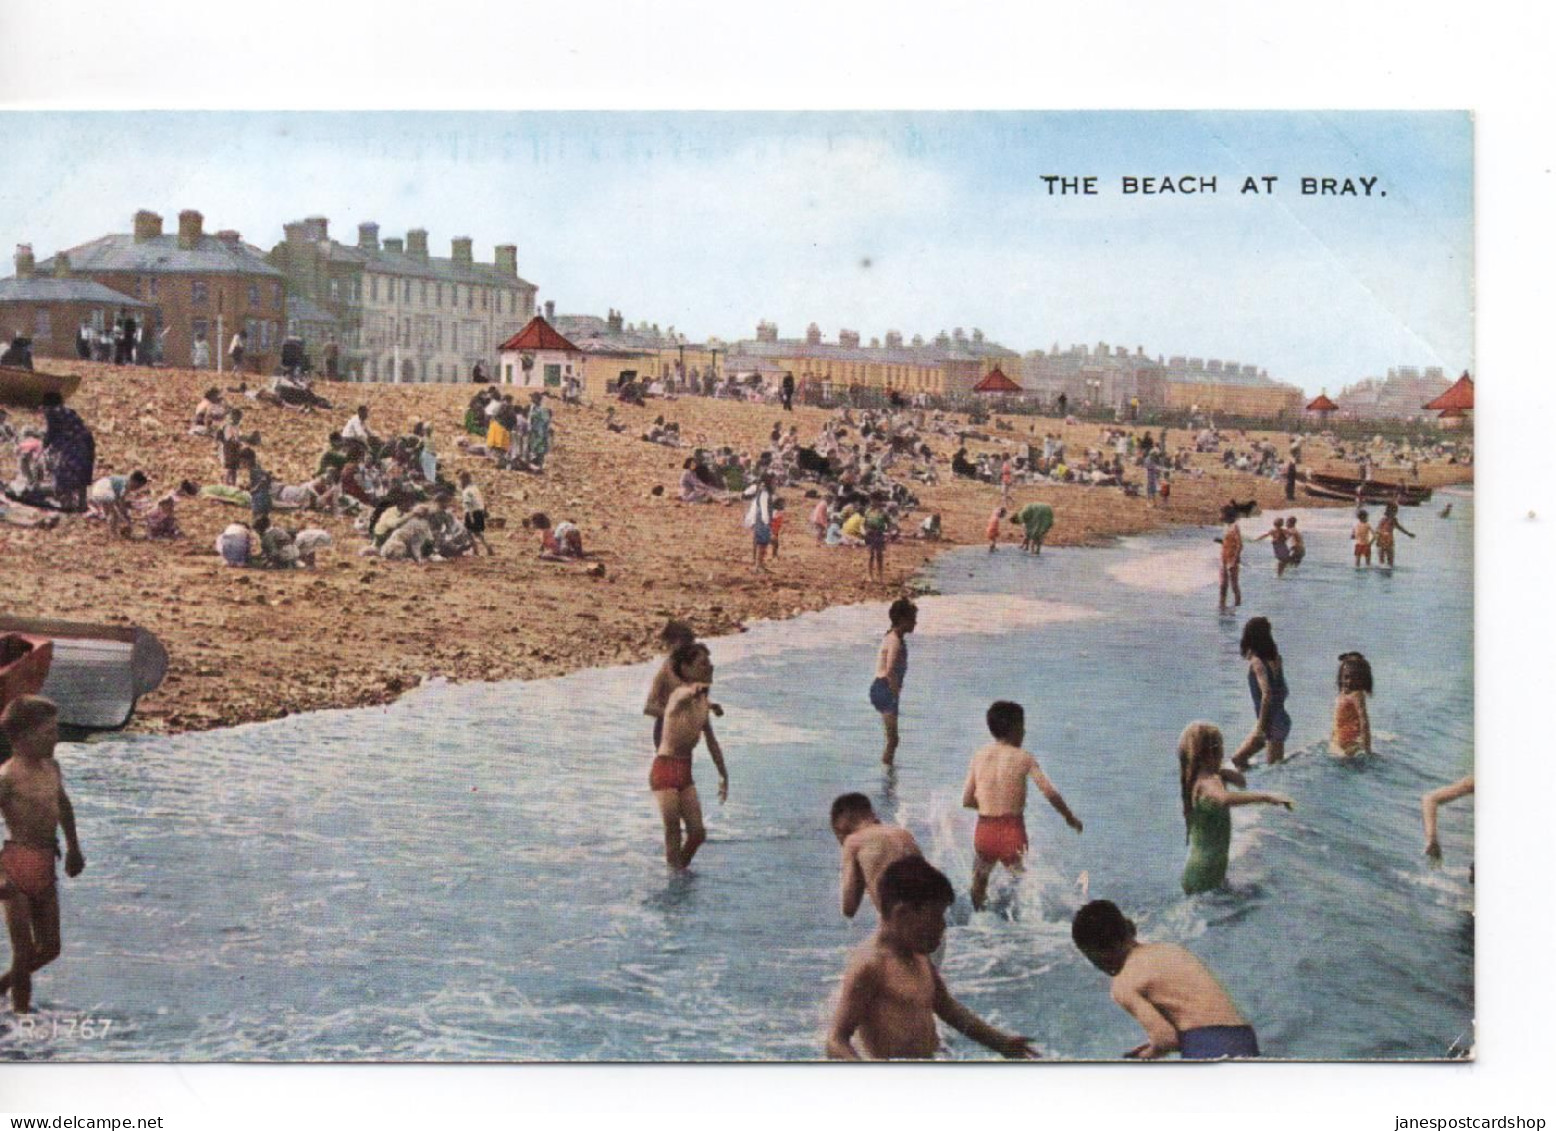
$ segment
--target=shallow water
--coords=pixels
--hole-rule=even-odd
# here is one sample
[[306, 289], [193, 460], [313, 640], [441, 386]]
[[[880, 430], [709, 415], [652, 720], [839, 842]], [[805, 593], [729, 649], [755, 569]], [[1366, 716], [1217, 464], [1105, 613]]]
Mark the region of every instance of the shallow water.
[[[711, 835], [690, 876], [668, 877], [647, 781], [650, 722], [638, 713], [653, 669], [645, 664], [532, 683], [425, 687], [389, 708], [322, 713], [202, 735], [126, 738], [61, 748], [90, 868], [63, 886], [65, 957], [36, 981], [41, 1017], [110, 1019], [107, 1037], [39, 1039], [0, 1029], [0, 1057], [80, 1060], [814, 1059], [846, 954], [874, 925], [868, 908], [850, 925], [836, 911], [837, 848], [825, 820], [834, 795], [859, 788], [915, 832], [929, 857], [966, 892], [973, 815], [959, 808], [960, 787], [991, 699], [1012, 697], [1028, 707], [1028, 743], [1087, 827], [1078, 838], [1038, 798], [1027, 814], [1034, 855], [1022, 881], [998, 880], [992, 914], [954, 907], [943, 969], [953, 993], [992, 1022], [1028, 1034], [1052, 1057], [1114, 1057], [1140, 1038], [1068, 939], [1068, 917], [1088, 893], [1122, 905], [1147, 937], [1186, 943], [1219, 973], [1271, 1055], [1290, 1057], [1440, 1057], [1473, 1041], [1472, 811], [1462, 803], [1442, 811], [1443, 870], [1421, 859], [1419, 795], [1468, 771], [1472, 737], [1471, 499], [1460, 497], [1448, 522], [1432, 508], [1406, 512], [1399, 569], [1358, 573], [1350, 567], [1346, 511], [1301, 512], [1309, 559], [1278, 583], [1265, 544], [1248, 544], [1242, 615], [1268, 614], [1286, 660], [1294, 725], [1287, 766], [1255, 769], [1250, 786], [1291, 793], [1298, 810], [1238, 810], [1228, 888], [1189, 899], [1177, 887], [1184, 846], [1173, 749], [1187, 721], [1214, 720], [1234, 747], [1254, 721], [1237, 642], [1244, 618], [1216, 615], [1214, 530], [1187, 530], [1126, 540], [1104, 550], [960, 551], [939, 560], [911, 650], [898, 771], [882, 773], [879, 724], [864, 698], [885, 613], [879, 605], [830, 610], [713, 643], [732, 797], [718, 806], [711, 763], [697, 755]], [[1375, 667], [1375, 758], [1344, 765], [1325, 754], [1337, 653], [1364, 650]], [[986, 1053], [951, 1033], [950, 1057]], [[1267, 528], [1267, 517], [1243, 523], [1247, 538]]]

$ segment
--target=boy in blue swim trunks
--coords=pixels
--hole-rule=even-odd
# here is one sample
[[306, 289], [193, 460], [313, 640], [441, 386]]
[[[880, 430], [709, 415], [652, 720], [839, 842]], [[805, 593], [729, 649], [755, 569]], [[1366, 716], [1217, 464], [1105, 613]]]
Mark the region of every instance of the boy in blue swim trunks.
[[1174, 944], [1141, 942], [1136, 938], [1135, 925], [1109, 900], [1086, 903], [1076, 914], [1072, 924], [1072, 939], [1088, 960], [1112, 978], [1111, 998], [1141, 1024], [1149, 1040], [1123, 1054], [1130, 1059], [1157, 1059], [1177, 1050], [1183, 1059], [1251, 1058], [1261, 1056], [1256, 1035], [1214, 975], [1191, 952]]
[[898, 717], [901, 690], [907, 668], [908, 654], [905, 637], [916, 628], [917, 606], [907, 598], [898, 598], [889, 608], [890, 628], [883, 640], [878, 654], [875, 678], [869, 689], [869, 698], [872, 705], [881, 715], [885, 736], [882, 762], [892, 766], [899, 742]]

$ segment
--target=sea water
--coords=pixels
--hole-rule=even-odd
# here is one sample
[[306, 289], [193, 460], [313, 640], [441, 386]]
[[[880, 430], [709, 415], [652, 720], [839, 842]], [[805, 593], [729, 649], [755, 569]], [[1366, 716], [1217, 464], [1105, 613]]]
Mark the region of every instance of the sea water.
[[[826, 817], [837, 793], [864, 790], [885, 818], [904, 823], [959, 890], [941, 970], [955, 995], [994, 1024], [1029, 1036], [1049, 1057], [1113, 1058], [1142, 1038], [1069, 939], [1069, 918], [1086, 898], [1111, 898], [1136, 920], [1143, 937], [1187, 945], [1220, 976], [1271, 1056], [1434, 1059], [1473, 1044], [1472, 811], [1467, 801], [1442, 810], [1443, 868], [1423, 860], [1419, 797], [1469, 772], [1472, 740], [1472, 500], [1461, 492], [1447, 521], [1432, 507], [1408, 512], [1394, 571], [1352, 569], [1346, 511], [1302, 511], [1308, 560], [1278, 581], [1266, 544], [1248, 543], [1240, 611], [1217, 615], [1214, 529], [1180, 529], [1094, 549], [956, 550], [936, 562], [911, 647], [896, 771], [880, 766], [880, 723], [865, 698], [886, 616], [882, 604], [833, 609], [713, 642], [717, 728], [732, 775], [727, 804], [704, 752], [695, 761], [711, 836], [688, 875], [666, 873], [659, 820], [647, 787], [651, 722], [639, 712], [655, 665], [643, 664], [526, 683], [425, 686], [388, 708], [325, 712], [204, 734], [126, 737], [60, 748], [90, 866], [63, 890], [65, 955], [35, 980], [40, 1019], [29, 1033], [0, 1022], [0, 1057], [71, 1060], [788, 1060], [818, 1058], [845, 957], [875, 926], [868, 904], [851, 923], [838, 913], [838, 850]], [[1238, 639], [1247, 615], [1271, 618], [1291, 688], [1288, 764], [1253, 769], [1250, 787], [1289, 793], [1297, 809], [1239, 808], [1227, 886], [1189, 898], [1178, 887], [1184, 844], [1174, 744], [1188, 721], [1215, 721], [1233, 750], [1254, 721]], [[1027, 809], [1032, 848], [1025, 876], [997, 878], [988, 913], [966, 905], [974, 815], [959, 804], [970, 754], [988, 740], [983, 711], [998, 697], [1026, 705], [1028, 745], [1086, 826], [1078, 837], [1035, 794]], [[1375, 669], [1374, 756], [1343, 763], [1326, 753], [1338, 653], [1363, 650]], [[949, 1033], [949, 1058], [991, 1055]]]

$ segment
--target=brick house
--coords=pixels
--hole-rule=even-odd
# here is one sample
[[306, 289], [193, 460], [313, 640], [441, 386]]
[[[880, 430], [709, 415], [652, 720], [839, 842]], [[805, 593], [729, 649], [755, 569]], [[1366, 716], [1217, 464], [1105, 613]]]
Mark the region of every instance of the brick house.
[[[135, 214], [132, 234], [111, 234], [62, 252], [71, 278], [93, 281], [143, 303], [148, 333], [168, 332], [163, 340], [164, 362], [177, 367], [192, 366], [194, 342], [203, 337], [209, 344], [212, 364], [227, 365], [227, 345], [237, 330], [249, 331], [244, 370], [267, 375], [278, 364], [286, 317], [284, 276], [267, 262], [261, 249], [243, 243], [236, 230], [205, 234], [201, 212], [190, 210], [180, 212], [178, 234], [163, 234], [161, 215], [143, 210]], [[54, 273], [60, 256], [39, 265], [40, 272]]]
[[54, 274], [39, 274], [30, 245], [19, 245], [15, 257], [16, 275], [0, 280], [0, 341], [20, 336], [32, 339], [34, 357], [76, 358], [76, 337], [83, 322], [99, 331], [110, 325], [121, 310], [131, 311], [138, 322], [144, 317], [145, 304], [94, 281], [72, 276], [67, 257], [56, 255]]

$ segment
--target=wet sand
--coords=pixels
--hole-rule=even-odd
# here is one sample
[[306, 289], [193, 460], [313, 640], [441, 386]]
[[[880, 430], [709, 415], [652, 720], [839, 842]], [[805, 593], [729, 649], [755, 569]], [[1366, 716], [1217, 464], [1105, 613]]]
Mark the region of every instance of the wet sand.
[[[754, 573], [742, 506], [688, 506], [674, 500], [686, 448], [671, 449], [637, 439], [656, 415], [678, 422], [690, 445], [760, 450], [774, 422], [798, 425], [801, 443], [811, 443], [829, 412], [693, 398], [616, 408], [624, 434], [605, 429], [605, 405], [556, 406], [552, 453], [543, 476], [497, 471], [491, 462], [456, 449], [471, 385], [357, 385], [319, 383], [335, 409], [306, 415], [227, 394], [245, 409], [244, 430], [261, 432], [260, 461], [283, 483], [303, 482], [356, 404], [370, 405], [370, 424], [380, 436], [405, 432], [416, 419], [431, 422], [444, 476], [471, 469], [500, 528], [487, 533], [496, 555], [421, 565], [358, 556], [365, 542], [346, 519], [305, 512], [274, 512], [288, 526], [326, 528], [336, 540], [312, 572], [227, 569], [212, 549], [217, 533], [249, 512], [206, 499], [180, 500], [177, 516], [186, 536], [177, 542], [110, 541], [102, 524], [68, 515], [54, 531], [0, 526], [0, 606], [14, 615], [142, 625], [162, 638], [172, 658], [166, 682], [140, 703], [131, 729], [158, 732], [201, 730], [311, 710], [384, 704], [429, 676], [459, 681], [533, 678], [646, 658], [666, 617], [688, 618], [706, 636], [737, 631], [748, 620], [782, 618], [826, 606], [888, 599], [904, 591], [926, 560], [956, 545], [980, 544], [999, 489], [950, 477], [951, 438], [931, 438], [943, 481], [935, 487], [912, 485], [924, 508], [941, 513], [945, 538], [936, 543], [905, 539], [887, 548], [885, 583], [868, 582], [864, 550], [819, 547], [808, 531], [806, 488], [780, 490], [789, 511], [780, 556], [770, 574]], [[215, 443], [187, 433], [192, 411], [208, 385], [237, 386], [232, 375], [169, 369], [149, 370], [47, 360], [38, 368], [84, 375], [72, 404], [96, 431], [99, 475], [146, 469], [158, 495], [186, 478], [202, 484], [221, 481]], [[1226, 498], [1256, 499], [1271, 512], [1286, 506], [1281, 484], [1221, 468], [1218, 456], [1195, 456], [1205, 476], [1174, 475], [1171, 507], [1154, 509], [1114, 488], [1045, 485], [1015, 489], [1015, 505], [1048, 501], [1057, 514], [1049, 545], [1085, 545], [1174, 523], [1211, 524]], [[579, 565], [542, 562], [527, 517], [536, 510], [578, 523], [602, 577]], [[1099, 426], [1016, 416], [1009, 431], [985, 425], [990, 440], [967, 443], [974, 455], [1061, 430], [1071, 454], [1098, 444]], [[1470, 480], [1471, 469], [1433, 464], [1421, 467], [1421, 482], [1432, 485]], [[1307, 459], [1314, 468], [1350, 474], [1347, 465], [1329, 464], [1309, 444]], [[41, 414], [12, 410], [15, 427], [42, 423]], [[1019, 545], [1017, 528], [1006, 522], [1006, 553]], [[1249, 434], [1272, 439], [1284, 453], [1286, 434]], [[1174, 448], [1187, 437], [1180, 428], [1169, 436]], [[1323, 505], [1298, 493], [1297, 505]]]

